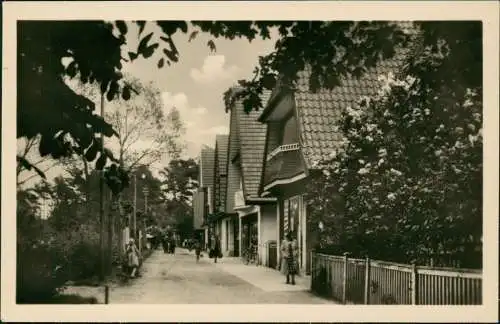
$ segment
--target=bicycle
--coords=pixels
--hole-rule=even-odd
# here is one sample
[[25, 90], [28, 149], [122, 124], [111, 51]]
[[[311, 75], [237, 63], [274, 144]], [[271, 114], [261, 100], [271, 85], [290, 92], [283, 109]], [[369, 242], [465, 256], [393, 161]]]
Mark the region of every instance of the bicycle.
[[251, 246], [245, 250], [244, 255], [244, 264], [247, 265], [250, 263], [254, 263], [257, 264], [257, 253], [256, 248], [255, 246]]

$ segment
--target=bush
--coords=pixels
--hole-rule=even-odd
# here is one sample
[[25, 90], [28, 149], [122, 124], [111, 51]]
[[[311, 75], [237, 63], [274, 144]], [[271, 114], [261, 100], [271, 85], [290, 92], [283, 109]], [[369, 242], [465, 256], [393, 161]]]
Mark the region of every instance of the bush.
[[318, 246], [315, 248], [315, 252], [317, 253], [330, 255], [334, 255], [338, 256], [343, 255], [346, 251], [342, 246], [338, 245], [327, 245], [323, 246]]
[[71, 231], [63, 232], [57, 232], [53, 231], [45, 234], [43, 239], [26, 239], [21, 236], [18, 240], [17, 271], [17, 303], [44, 303], [56, 297], [59, 289], [68, 281], [79, 281], [92, 278], [98, 274], [99, 268], [99, 244], [98, 237], [88, 226], [82, 226]]
[[100, 246], [92, 242], [80, 241], [75, 244], [72, 249], [70, 257], [71, 262], [69, 266], [70, 267], [71, 279], [76, 281], [90, 278], [98, 275], [99, 271], [100, 260], [100, 256], [99, 252]]
[[45, 243], [33, 244], [29, 244], [29, 242], [22, 242], [18, 244], [17, 267], [16, 290], [16, 297], [17, 303], [40, 303], [51, 299], [58, 293], [58, 289], [68, 280], [67, 272], [63, 271], [67, 263], [62, 253]]

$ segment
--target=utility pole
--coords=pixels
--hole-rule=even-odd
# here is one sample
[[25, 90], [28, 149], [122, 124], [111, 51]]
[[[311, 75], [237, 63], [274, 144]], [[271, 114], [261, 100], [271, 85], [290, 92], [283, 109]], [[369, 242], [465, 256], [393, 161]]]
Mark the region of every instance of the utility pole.
[[145, 214], [147, 211], [147, 201], [149, 193], [149, 192], [148, 188], [144, 188], [143, 191], [145, 198]]
[[[104, 170], [101, 170], [100, 175], [100, 180], [99, 184], [100, 192], [100, 211], [99, 215], [100, 223], [100, 269], [99, 278], [102, 282], [104, 280], [106, 268], [105, 270], [105, 226], [104, 203]], [[104, 119], [104, 92], [101, 92], [101, 115]], [[100, 136], [101, 140], [101, 155], [104, 151], [104, 137], [102, 132]]]
[[134, 193], [133, 212], [132, 219], [133, 221], [131, 225], [132, 225], [133, 231], [131, 237], [133, 237], [135, 241], [136, 239], [137, 241], [136, 234], [136, 225], [137, 205], [137, 179], [135, 171], [134, 172], [133, 176], [134, 180]]
[[[137, 183], [136, 170], [135, 170], [133, 175], [134, 181], [134, 191], [133, 216], [132, 214], [133, 220], [133, 236], [132, 236], [136, 242], [136, 244], [138, 239], [137, 234]], [[145, 179], [145, 175], [143, 173], [140, 178]]]
[[[147, 213], [147, 201], [149, 193], [149, 191], [147, 187], [144, 187], [143, 189], [144, 199], [145, 197], [145, 202], [143, 218], [143, 224], [145, 224], [145, 220]], [[140, 245], [140, 251], [142, 252], [143, 243], [144, 241], [145, 231], [145, 227], [141, 230]]]
[[109, 204], [108, 210], [109, 210], [108, 214], [107, 223], [107, 257], [108, 255], [107, 262], [107, 274], [111, 273], [112, 266], [113, 252], [113, 242], [114, 232], [113, 228], [114, 224], [114, 214], [117, 210], [114, 208], [118, 207], [114, 204], [113, 194], [110, 190], [108, 197], [109, 201], [108, 206]]

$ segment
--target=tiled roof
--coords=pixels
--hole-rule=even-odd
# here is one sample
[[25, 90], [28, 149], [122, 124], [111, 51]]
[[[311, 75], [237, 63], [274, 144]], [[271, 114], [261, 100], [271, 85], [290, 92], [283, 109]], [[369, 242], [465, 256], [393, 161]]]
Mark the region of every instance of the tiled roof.
[[201, 181], [200, 186], [213, 188], [214, 180], [214, 172], [215, 150], [209, 147], [204, 147], [201, 151]]
[[232, 163], [233, 159], [237, 156], [240, 150], [238, 124], [238, 109], [232, 109], [230, 117], [230, 126], [229, 139], [228, 158], [227, 185], [226, 204], [225, 208], [227, 213], [233, 213], [235, 203], [234, 199], [236, 191], [238, 191], [240, 187], [241, 172], [239, 162]]
[[[239, 115], [240, 148], [241, 161], [243, 177], [244, 191], [246, 197], [257, 196], [260, 183], [264, 159], [267, 125], [257, 120], [261, 112], [254, 110], [247, 114], [243, 110], [242, 106], [236, 109]], [[269, 99], [271, 92], [267, 90], [261, 97], [263, 104], [265, 105]]]
[[215, 206], [214, 211], [225, 212], [226, 199], [227, 183], [227, 170], [228, 148], [228, 135], [216, 135], [215, 162], [214, 186], [215, 198]]
[[227, 164], [229, 137], [228, 135], [222, 135], [218, 134], [217, 136], [216, 134], [216, 142], [217, 158], [218, 162], [219, 174], [226, 174], [227, 172]]
[[[380, 87], [379, 75], [386, 75], [390, 72], [396, 73], [403, 63], [409, 49], [399, 50], [393, 59], [380, 62], [376, 67], [365, 72], [361, 78], [347, 77], [342, 78], [341, 85], [331, 90], [320, 89], [317, 93], [312, 93], [309, 89], [310, 68], [299, 73], [299, 77], [294, 94], [299, 125], [302, 150], [308, 167], [312, 166], [312, 161], [328, 156], [338, 144], [342, 134], [334, 126], [337, 122], [342, 111], [348, 107], [355, 105], [358, 100], [365, 96], [372, 96], [376, 94]], [[402, 28], [409, 28], [406, 24]]]
[[[260, 111], [253, 110], [249, 113], [245, 113], [241, 99], [233, 102], [230, 111], [231, 115], [230, 122], [228, 174], [226, 205], [226, 211], [229, 213], [233, 212], [234, 204], [234, 194], [240, 187], [240, 177], [243, 177], [243, 191], [246, 198], [258, 196], [258, 191], [260, 183], [264, 156], [267, 125], [257, 121]], [[270, 95], [270, 91], [265, 91], [261, 97], [263, 104], [266, 104]], [[239, 155], [239, 159], [233, 164], [232, 159]], [[237, 92], [241, 89], [234, 87], [233, 93]]]
[[205, 196], [206, 196], [204, 191], [200, 189], [198, 191], [194, 193], [193, 198], [193, 215], [194, 213], [193, 222], [193, 227], [196, 229], [201, 229], [202, 227], [205, 215]]

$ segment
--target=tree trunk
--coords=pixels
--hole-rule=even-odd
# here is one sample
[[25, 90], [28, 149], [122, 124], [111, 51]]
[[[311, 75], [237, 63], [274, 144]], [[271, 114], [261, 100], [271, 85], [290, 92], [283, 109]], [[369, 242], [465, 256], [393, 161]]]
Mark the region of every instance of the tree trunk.
[[[125, 251], [124, 249], [123, 234], [123, 225], [122, 218], [123, 220], [122, 199], [122, 193], [120, 192], [117, 196], [117, 207], [116, 211], [117, 211], [116, 227], [116, 232], [118, 236], [117, 241], [117, 245], [118, 257], [120, 261], [123, 259]], [[123, 146], [121, 146], [120, 149], [119, 163], [121, 168], [124, 168], [124, 157]]]
[[120, 260], [123, 258], [124, 252], [123, 231], [123, 226], [122, 217], [123, 213], [122, 208], [122, 194], [120, 193], [117, 198], [117, 204], [118, 202], [117, 211], [116, 229], [118, 237], [117, 242], [118, 246], [117, 247], [119, 252], [119, 256]]
[[88, 163], [84, 156], [82, 155], [81, 157], [84, 165], [85, 185], [85, 195], [86, 203], [87, 217], [90, 217], [92, 210], [91, 193], [90, 178], [89, 172]]
[[107, 246], [108, 256], [107, 261], [108, 273], [111, 273], [113, 262], [114, 257], [113, 242], [113, 226], [114, 218], [115, 200], [114, 195], [111, 195], [110, 199], [109, 200], [109, 204], [107, 224]]

